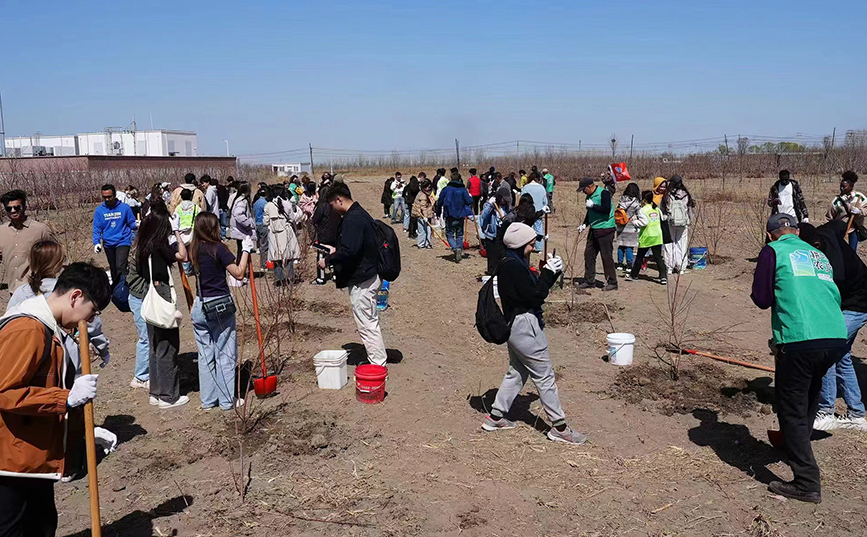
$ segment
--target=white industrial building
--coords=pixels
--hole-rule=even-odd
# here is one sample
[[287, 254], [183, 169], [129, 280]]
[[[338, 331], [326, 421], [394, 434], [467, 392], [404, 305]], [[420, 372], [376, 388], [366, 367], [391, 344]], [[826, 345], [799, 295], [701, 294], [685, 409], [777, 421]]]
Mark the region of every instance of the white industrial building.
[[139, 131], [109, 129], [103, 132], [91, 133], [82, 133], [74, 135], [44, 135], [37, 133], [32, 136], [8, 137], [5, 141], [7, 156], [11, 157], [103, 155], [108, 156], [197, 156], [197, 137], [196, 132], [167, 130], [149, 130]]
[[311, 168], [310, 163], [284, 163], [280, 164], [272, 164], [272, 172], [279, 177], [288, 177], [292, 175], [297, 175], [303, 173], [311, 173]]

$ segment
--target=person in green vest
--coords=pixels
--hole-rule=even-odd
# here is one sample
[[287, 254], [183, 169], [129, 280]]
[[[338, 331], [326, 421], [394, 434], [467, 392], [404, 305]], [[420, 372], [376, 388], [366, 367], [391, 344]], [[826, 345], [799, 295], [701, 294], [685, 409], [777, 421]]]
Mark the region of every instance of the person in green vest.
[[841, 297], [833, 278], [833, 269], [825, 254], [800, 239], [797, 218], [782, 212], [769, 217], [766, 230], [770, 243], [760, 251], [754, 276], [751, 299], [760, 309], [771, 309], [772, 337], [770, 343], [776, 355], [775, 385], [777, 413], [785, 451], [794, 476], [791, 482], [773, 481], [768, 485], [771, 492], [797, 501], [821, 503], [820, 472], [810, 445], [810, 438], [818, 409], [822, 380], [826, 372], [843, 357], [846, 351], [847, 329], [841, 309]]
[[549, 172], [547, 168], [543, 168], [542, 172], [547, 195], [548, 205], [552, 215], [555, 211], [553, 204], [553, 198], [555, 183], [555, 177]]
[[654, 193], [650, 190], [642, 192], [642, 207], [634, 217], [633, 224], [640, 229], [637, 257], [629, 274], [625, 277], [626, 281], [637, 281], [643, 260], [648, 251], [651, 251], [656, 262], [659, 273], [659, 283], [663, 285], [667, 284], [667, 271], [662, 252], [663, 239], [662, 230], [662, 213], [653, 200]]
[[[174, 210], [174, 217], [178, 223], [178, 229], [185, 246], [189, 246], [192, 240], [195, 218], [201, 210], [199, 206], [192, 201], [194, 196], [194, 190], [184, 189], [180, 193], [181, 201]], [[184, 270], [189, 277], [192, 273], [192, 261], [185, 261], [183, 265]]]
[[583, 223], [578, 229], [579, 234], [583, 232], [589, 227], [584, 253], [585, 267], [585, 280], [578, 285], [579, 290], [596, 287], [596, 256], [601, 255], [606, 282], [603, 291], [617, 290], [618, 286], [616, 271], [613, 255], [613, 247], [616, 229], [615, 218], [615, 207], [612, 201], [611, 193], [606, 189], [598, 187], [592, 178], [586, 177], [580, 180], [578, 191], [585, 192], [587, 212]]

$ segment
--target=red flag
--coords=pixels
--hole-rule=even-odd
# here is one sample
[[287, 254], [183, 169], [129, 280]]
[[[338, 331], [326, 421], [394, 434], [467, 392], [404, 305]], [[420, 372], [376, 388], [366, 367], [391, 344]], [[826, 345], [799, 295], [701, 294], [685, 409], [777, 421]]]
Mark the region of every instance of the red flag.
[[617, 182], [626, 181], [630, 181], [631, 177], [628, 171], [627, 166], [625, 162], [619, 163], [612, 163], [608, 168], [610, 174], [613, 179]]

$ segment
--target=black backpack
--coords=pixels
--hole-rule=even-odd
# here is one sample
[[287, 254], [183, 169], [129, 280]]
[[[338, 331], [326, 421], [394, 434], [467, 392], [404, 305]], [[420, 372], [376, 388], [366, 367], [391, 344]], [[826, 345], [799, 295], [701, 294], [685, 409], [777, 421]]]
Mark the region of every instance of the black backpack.
[[378, 251], [377, 271], [379, 275], [383, 280], [391, 282], [395, 281], [399, 276], [401, 268], [399, 245], [399, 241], [393, 229], [382, 221], [377, 220], [373, 220], [374, 226], [374, 235]]
[[510, 336], [511, 330], [511, 324], [506, 319], [494, 295], [494, 278], [498, 272], [500, 265], [498, 265], [494, 272], [488, 280], [482, 287], [479, 292], [476, 314], [476, 328], [485, 341], [499, 345], [507, 342]]

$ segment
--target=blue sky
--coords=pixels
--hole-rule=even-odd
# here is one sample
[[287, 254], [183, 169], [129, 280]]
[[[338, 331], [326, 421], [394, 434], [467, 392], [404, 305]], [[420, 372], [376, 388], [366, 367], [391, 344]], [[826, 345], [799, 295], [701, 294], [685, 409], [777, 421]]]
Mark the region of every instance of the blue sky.
[[135, 113], [139, 129], [154, 127], [197, 131], [200, 155], [224, 153], [226, 137], [235, 155], [313, 146], [358, 149], [410, 149], [450, 147], [457, 136], [464, 145], [517, 139], [604, 144], [610, 133], [642, 143], [750, 133], [768, 135], [821, 134], [867, 127], [867, 72], [865, 66], [867, 2], [760, 1], [558, 2], [469, 1], [337, 2], [48, 2], [35, 9], [30, 1], [8, 0], [0, 11], [0, 79], [7, 135], [76, 133], [127, 125]]

